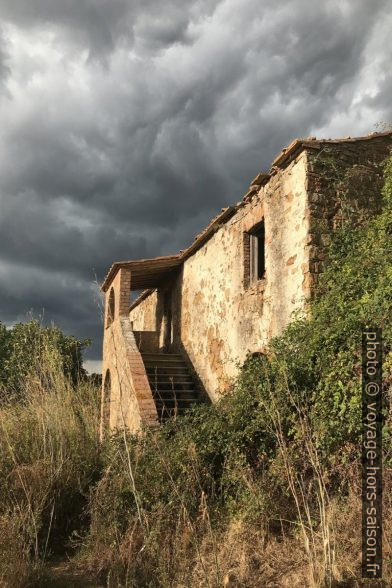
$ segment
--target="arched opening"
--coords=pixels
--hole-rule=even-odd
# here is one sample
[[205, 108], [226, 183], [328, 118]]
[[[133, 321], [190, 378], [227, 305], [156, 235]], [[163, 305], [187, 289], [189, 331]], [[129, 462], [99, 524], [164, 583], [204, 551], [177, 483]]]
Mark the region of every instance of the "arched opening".
[[109, 327], [113, 321], [114, 320], [115, 310], [115, 296], [113, 287], [112, 287], [109, 294], [109, 297], [107, 309], [107, 317], [106, 326]]
[[109, 429], [110, 423], [110, 412], [111, 390], [111, 378], [110, 371], [109, 368], [106, 372], [104, 382], [103, 396], [102, 417], [102, 429], [104, 436]]

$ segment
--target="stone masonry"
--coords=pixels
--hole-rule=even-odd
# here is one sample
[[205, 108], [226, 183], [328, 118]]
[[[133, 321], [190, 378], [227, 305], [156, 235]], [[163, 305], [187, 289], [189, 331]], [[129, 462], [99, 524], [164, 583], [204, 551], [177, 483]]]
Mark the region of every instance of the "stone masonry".
[[[102, 401], [102, 435], [109, 429], [125, 427], [136, 433], [143, 425], [156, 426], [158, 422], [156, 407], [148, 381], [142, 355], [143, 351], [181, 355], [210, 401], [215, 401], [228, 390], [248, 354], [263, 353], [271, 338], [281, 333], [296, 311], [306, 311], [307, 300], [317, 291], [319, 276], [323, 271], [332, 233], [347, 216], [359, 224], [367, 215], [376, 213], [381, 204], [382, 162], [389, 155], [392, 144], [392, 132], [338, 140], [296, 139], [276, 157], [268, 173], [258, 173], [240, 202], [221, 211], [187, 249], [175, 255], [144, 260], [117, 262], [111, 267], [102, 287], [105, 294], [105, 320]], [[130, 304], [131, 290], [144, 290], [137, 300]]]

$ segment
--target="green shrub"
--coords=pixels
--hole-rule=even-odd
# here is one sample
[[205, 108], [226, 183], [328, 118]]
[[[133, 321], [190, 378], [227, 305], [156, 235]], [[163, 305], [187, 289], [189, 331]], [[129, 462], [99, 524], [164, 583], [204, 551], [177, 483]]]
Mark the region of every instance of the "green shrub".
[[[260, 528], [281, 529], [282, 520], [297, 521], [308, 540], [318, 524], [328, 536], [330, 529], [319, 506], [329, 504], [328, 494], [339, 496], [344, 485], [341, 464], [359, 453], [361, 414], [361, 334], [364, 326], [373, 325], [383, 328], [385, 388], [391, 386], [392, 297], [392, 159], [386, 164], [382, 211], [372, 218], [363, 218], [361, 227], [352, 225], [349, 218], [335, 234], [318, 294], [310, 303], [310, 316], [296, 318], [281, 336], [273, 339], [265, 356], [247, 360], [231, 393], [214, 405], [195, 408], [182, 418], [168, 423], [159, 431], [147, 431], [140, 439], [116, 434], [107, 447], [105, 473], [91, 495], [91, 526], [83, 550], [84, 564], [107, 572], [119, 582], [126, 578], [130, 586], [163, 586], [180, 585], [182, 559], [188, 560], [188, 571], [197, 564], [201, 542], [209, 536], [213, 550], [216, 534], [236, 518], [259, 522]], [[325, 552], [324, 577], [331, 577], [333, 547], [323, 537], [330, 551]], [[315, 560], [308, 549], [312, 570], [317, 575]], [[387, 419], [385, 431], [387, 446], [391, 447]], [[187, 545], [180, 542], [180, 536], [188, 534]]]
[[86, 375], [83, 365], [82, 351], [91, 343], [88, 339], [80, 340], [72, 336], [66, 335], [56, 326], [44, 327], [35, 319], [25, 323], [19, 323], [9, 330], [0, 323], [0, 384], [10, 393], [20, 393], [23, 389], [26, 378], [39, 370], [44, 360], [48, 367], [50, 361], [54, 362], [53, 369], [57, 369], [57, 363], [60, 359], [63, 373], [75, 384]]

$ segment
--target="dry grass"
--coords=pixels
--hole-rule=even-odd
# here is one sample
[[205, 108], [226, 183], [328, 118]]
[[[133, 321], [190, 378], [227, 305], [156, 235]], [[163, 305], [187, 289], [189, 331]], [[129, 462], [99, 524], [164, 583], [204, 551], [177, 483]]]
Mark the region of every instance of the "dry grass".
[[62, 373], [59, 357], [49, 347], [40, 365], [31, 371], [35, 374], [24, 382], [22, 399], [14, 400], [7, 390], [2, 390], [0, 409], [0, 582], [4, 586], [22, 586], [33, 585], [39, 577], [44, 563], [54, 550], [63, 548], [73, 530], [78, 530], [81, 524], [89, 486], [97, 474], [99, 459], [97, 392], [87, 383], [82, 383], [75, 389]]
[[[246, 489], [246, 495], [228, 509], [215, 487], [216, 495], [207, 490], [206, 478], [210, 475], [200, 457], [200, 447], [189, 441], [175, 459], [172, 452], [176, 442], [166, 444], [158, 431], [138, 443], [123, 433], [100, 447], [98, 440], [98, 392], [85, 382], [74, 388], [64, 377], [52, 352], [46, 364], [36, 367], [33, 377], [24, 383], [24, 402], [3, 399], [0, 410], [0, 584], [2, 588], [66, 585], [70, 578], [87, 578], [109, 588], [260, 588], [360, 586], [361, 536], [360, 467], [354, 456], [359, 449], [351, 446], [346, 449], [348, 465], [327, 469], [321, 465], [310, 425], [298, 407], [298, 423], [302, 428], [303, 450], [300, 457], [286, 442], [281, 426], [278, 407], [269, 404], [271, 429], [276, 437], [278, 452], [268, 470], [261, 474], [235, 463], [226, 465]], [[392, 585], [392, 471], [384, 469], [384, 586]], [[73, 552], [70, 564], [57, 566], [55, 576], [47, 575], [52, 553], [64, 554], [72, 537], [79, 540], [79, 551]], [[340, 492], [333, 479], [338, 480], [345, 490]], [[160, 486], [165, 486], [165, 494], [160, 494]], [[158, 488], [149, 495], [153, 484]]]
[[[356, 463], [347, 468], [346, 493], [340, 496], [337, 492], [327, 499], [320, 511], [320, 482], [316, 474], [307, 487], [307, 496], [303, 495], [297, 481], [292, 487], [292, 471], [286, 481], [288, 490], [297, 493], [299, 513], [296, 518], [294, 507], [291, 521], [281, 521], [280, 529], [267, 523], [273, 521], [274, 513], [252, 517], [233, 513], [229, 516], [222, 511], [223, 520], [213, 516], [202, 491], [195, 486], [195, 494], [199, 496], [200, 509], [191, 517], [185, 506], [180, 504], [174, 509], [167, 503], [152, 512], [143, 511], [142, 515], [147, 521], [148, 532], [141, 527], [136, 513], [130, 513], [123, 532], [114, 521], [110, 522], [103, 513], [99, 499], [95, 495], [92, 506], [96, 508], [92, 531], [94, 541], [87, 544], [87, 549], [79, 563], [84, 570], [99, 570], [110, 588], [143, 586], [169, 588], [195, 588], [244, 587], [248, 588], [343, 587], [369, 585], [361, 583], [361, 528], [360, 471]], [[392, 554], [390, 542], [392, 523], [390, 504], [392, 493], [392, 477], [390, 471], [385, 471], [385, 488], [386, 500], [384, 518], [384, 582], [383, 586], [392, 585]], [[334, 552], [333, 564], [329, 569], [327, 556], [332, 544]], [[107, 496], [113, 494], [113, 486], [103, 486], [99, 490]], [[261, 484], [255, 492], [268, 493], [268, 489]], [[279, 503], [274, 504], [271, 494], [271, 508], [275, 507], [279, 517]], [[288, 496], [288, 502], [297, 502]]]

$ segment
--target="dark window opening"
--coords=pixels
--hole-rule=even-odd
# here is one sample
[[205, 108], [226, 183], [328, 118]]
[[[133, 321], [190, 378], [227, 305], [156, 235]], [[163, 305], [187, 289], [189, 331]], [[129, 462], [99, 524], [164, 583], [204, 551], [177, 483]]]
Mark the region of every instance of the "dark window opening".
[[265, 232], [264, 221], [260, 221], [249, 233], [250, 239], [249, 246], [250, 244], [250, 253], [249, 257], [250, 263], [250, 282], [263, 279], [265, 275]]

